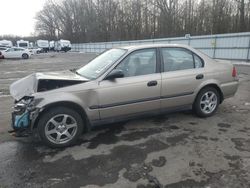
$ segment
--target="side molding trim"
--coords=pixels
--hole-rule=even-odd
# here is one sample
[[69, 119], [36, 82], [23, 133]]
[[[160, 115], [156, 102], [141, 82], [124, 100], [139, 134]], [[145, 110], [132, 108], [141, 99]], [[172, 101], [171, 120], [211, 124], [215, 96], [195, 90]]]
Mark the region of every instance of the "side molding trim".
[[180, 97], [190, 95], [191, 95], [195, 92], [184, 92], [186, 93], [182, 93], [174, 95], [169, 95], [158, 97], [154, 97], [142, 99], [128, 101], [115, 103], [108, 104], [102, 105], [94, 105], [89, 107], [89, 109], [93, 110], [98, 109], [108, 108], [113, 107], [125, 105], [138, 103], [152, 101], [156, 100], [165, 99]]

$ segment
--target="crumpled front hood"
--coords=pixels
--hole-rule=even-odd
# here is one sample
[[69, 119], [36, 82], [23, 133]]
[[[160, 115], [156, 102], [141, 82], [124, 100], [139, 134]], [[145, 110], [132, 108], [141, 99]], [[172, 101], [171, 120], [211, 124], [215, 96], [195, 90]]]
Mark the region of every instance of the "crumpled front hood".
[[62, 80], [80, 80], [85, 81], [89, 80], [85, 78], [70, 71], [71, 70], [67, 70], [65, 71], [51, 72], [39, 73], [35, 73], [38, 79], [45, 79]]
[[36, 92], [37, 84], [36, 74], [32, 74], [19, 80], [15, 82], [10, 85], [10, 93], [13, 98], [17, 100], [19, 100], [25, 96], [29, 96], [34, 93]]
[[10, 92], [11, 96], [17, 100], [21, 99], [25, 96], [30, 96], [35, 93], [41, 91], [45, 91], [55, 89], [72, 85], [88, 81], [88, 79], [87, 79], [68, 70], [68, 71], [53, 72], [41, 73], [35, 73], [18, 80], [10, 85]]

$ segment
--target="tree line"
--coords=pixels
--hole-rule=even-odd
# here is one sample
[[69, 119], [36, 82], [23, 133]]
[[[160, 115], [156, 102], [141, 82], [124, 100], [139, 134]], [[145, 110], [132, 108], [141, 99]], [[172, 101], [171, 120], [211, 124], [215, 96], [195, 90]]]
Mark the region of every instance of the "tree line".
[[186, 34], [197, 35], [242, 32], [250, 31], [250, 0], [58, 0], [48, 0], [41, 11], [36, 14], [36, 26], [35, 31], [38, 36], [52, 40], [60, 38], [68, 39], [74, 42], [87, 42], [106, 41], [129, 40], [183, 36]]

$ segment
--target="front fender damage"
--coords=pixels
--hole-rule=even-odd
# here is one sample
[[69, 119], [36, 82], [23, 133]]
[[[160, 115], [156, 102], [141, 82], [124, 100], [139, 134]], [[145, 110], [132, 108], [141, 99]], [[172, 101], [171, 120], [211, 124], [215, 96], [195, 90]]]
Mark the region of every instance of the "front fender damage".
[[25, 136], [31, 133], [34, 126], [35, 121], [40, 113], [43, 109], [37, 107], [37, 103], [41, 102], [42, 98], [34, 98], [36, 93], [43, 93], [49, 91], [71, 86], [83, 83], [89, 80], [71, 71], [67, 70], [67, 71], [52, 72], [42, 73], [35, 73], [25, 77], [11, 84], [10, 89], [10, 93], [15, 100], [14, 110], [12, 114], [12, 126], [13, 130], [9, 131], [16, 136]]

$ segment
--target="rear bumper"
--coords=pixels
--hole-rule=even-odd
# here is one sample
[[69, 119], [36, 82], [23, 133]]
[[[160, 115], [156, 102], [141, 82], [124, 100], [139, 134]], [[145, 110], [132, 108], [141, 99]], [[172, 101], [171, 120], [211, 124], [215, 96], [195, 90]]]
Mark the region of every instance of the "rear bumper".
[[223, 94], [224, 99], [234, 96], [237, 91], [239, 84], [239, 82], [237, 81], [232, 81], [234, 82], [225, 83], [220, 85], [221, 90]]

